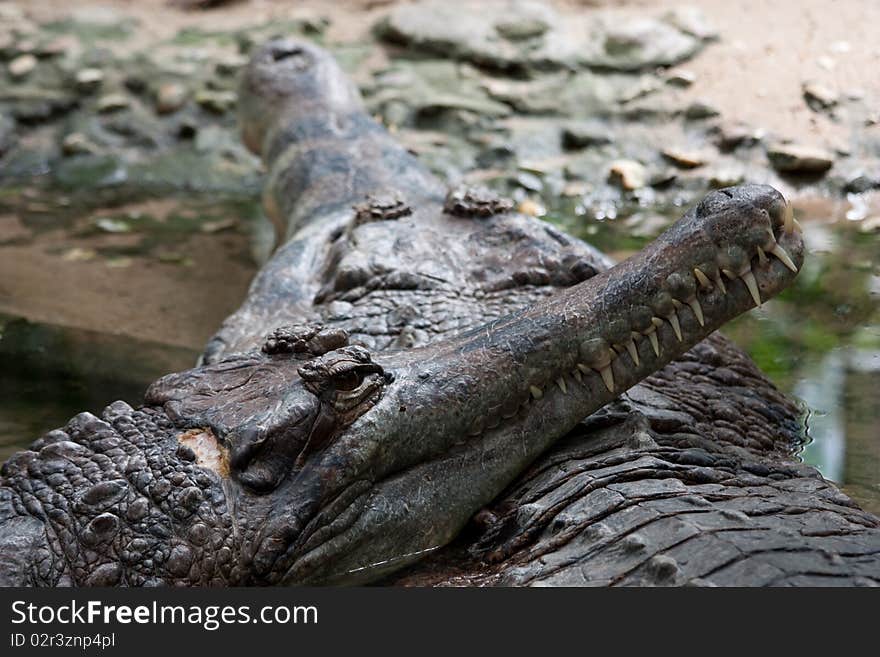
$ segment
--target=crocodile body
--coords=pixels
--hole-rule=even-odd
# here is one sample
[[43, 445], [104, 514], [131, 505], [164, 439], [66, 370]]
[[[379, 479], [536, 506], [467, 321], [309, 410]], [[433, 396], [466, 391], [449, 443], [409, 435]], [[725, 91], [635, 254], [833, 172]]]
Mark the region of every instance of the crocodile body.
[[37, 585], [207, 585], [361, 583], [440, 584], [871, 584], [880, 581], [880, 520], [864, 512], [818, 473], [790, 457], [801, 432], [799, 413], [741, 351], [713, 330], [789, 285], [803, 261], [803, 243], [784, 198], [765, 185], [715, 191], [642, 252], [615, 267], [595, 249], [538, 220], [515, 213], [510, 202], [484, 189], [447, 190], [363, 111], [359, 95], [325, 52], [306, 44], [277, 38], [256, 51], [242, 79], [241, 110], [244, 142], [263, 157], [269, 171], [263, 204], [278, 228], [281, 245], [256, 278], [244, 303], [210, 342], [198, 368], [164, 377], [150, 386], [142, 408], [115, 401], [98, 417], [84, 412], [5, 463], [0, 481], [0, 583]]

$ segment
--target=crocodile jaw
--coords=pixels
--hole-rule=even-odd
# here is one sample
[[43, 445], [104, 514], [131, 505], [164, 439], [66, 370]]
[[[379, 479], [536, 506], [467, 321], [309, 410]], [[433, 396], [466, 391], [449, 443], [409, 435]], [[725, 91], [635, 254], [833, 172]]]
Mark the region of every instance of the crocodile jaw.
[[486, 504], [545, 449], [584, 418], [677, 357], [731, 319], [779, 293], [793, 281], [803, 261], [804, 246], [789, 204], [771, 187], [751, 185], [714, 192], [644, 250], [616, 267], [530, 308], [443, 343], [376, 359], [396, 377], [379, 403], [289, 482], [293, 492], [302, 484], [310, 490], [312, 499], [334, 500], [336, 507], [320, 541], [296, 541], [309, 550], [290, 550], [282, 556], [285, 583], [366, 582], [405, 565], [452, 540], [474, 512]]

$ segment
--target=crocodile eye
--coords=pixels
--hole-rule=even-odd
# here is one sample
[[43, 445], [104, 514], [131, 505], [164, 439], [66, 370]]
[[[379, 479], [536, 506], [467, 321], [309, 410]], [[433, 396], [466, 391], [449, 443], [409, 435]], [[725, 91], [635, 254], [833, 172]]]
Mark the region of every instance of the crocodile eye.
[[362, 384], [364, 379], [363, 375], [356, 370], [350, 370], [350, 371], [342, 373], [334, 377], [334, 385], [337, 390], [342, 391], [351, 391], [357, 389]]

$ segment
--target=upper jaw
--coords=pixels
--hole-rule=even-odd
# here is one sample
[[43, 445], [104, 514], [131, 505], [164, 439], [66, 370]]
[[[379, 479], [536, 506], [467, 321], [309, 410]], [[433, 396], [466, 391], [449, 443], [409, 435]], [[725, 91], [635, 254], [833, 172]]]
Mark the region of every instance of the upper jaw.
[[390, 378], [376, 404], [331, 442], [307, 458], [262, 504], [271, 510], [259, 540], [252, 545], [255, 567], [286, 583], [365, 581], [451, 539], [474, 511], [491, 499], [541, 452], [583, 418], [661, 367], [730, 319], [777, 294], [791, 282], [803, 262], [804, 244], [783, 198], [773, 189], [748, 187], [714, 193], [642, 252], [616, 267], [532, 307], [455, 338], [424, 348], [375, 355], [374, 360]]
[[[460, 336], [428, 347], [375, 358], [394, 378], [379, 402], [315, 459], [313, 466], [328, 473], [327, 490], [345, 490], [345, 481], [369, 480], [371, 489], [349, 509], [351, 515], [340, 535], [307, 558], [295, 556], [287, 575], [290, 582], [363, 579], [391, 565], [390, 556], [403, 561], [451, 538], [478, 507], [488, 502], [554, 440], [571, 429], [578, 421], [677, 357], [727, 321], [774, 296], [792, 282], [804, 259], [804, 244], [785, 200], [772, 188], [752, 186], [716, 192], [643, 251], [622, 264], [526, 310]], [[382, 554], [380, 546], [396, 554]]]
[[[394, 471], [483, 433], [519, 424], [521, 417], [539, 407], [548, 395], [566, 396], [586, 387], [603, 404], [655, 371], [732, 318], [773, 297], [793, 281], [804, 260], [804, 244], [790, 206], [777, 191], [767, 186], [751, 185], [714, 192], [642, 252], [627, 261], [528, 309], [441, 343], [375, 358], [394, 378], [377, 406], [351, 428], [352, 439], [366, 444], [377, 427], [384, 433], [377, 441], [393, 442], [398, 426], [403, 443], [390, 452], [385, 468]], [[422, 437], [417, 446], [407, 438], [415, 434]]]

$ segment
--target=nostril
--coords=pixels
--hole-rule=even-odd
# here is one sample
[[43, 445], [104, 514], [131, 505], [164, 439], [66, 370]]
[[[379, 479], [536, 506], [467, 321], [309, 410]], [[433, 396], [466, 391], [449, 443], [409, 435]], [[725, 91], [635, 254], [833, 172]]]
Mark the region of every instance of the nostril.
[[272, 56], [274, 61], [278, 62], [293, 57], [303, 56], [304, 52], [299, 46], [288, 46], [286, 47], [280, 47], [273, 49]]
[[733, 193], [728, 189], [722, 189], [717, 191], [721, 194], [729, 198], [733, 198]]

